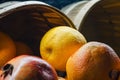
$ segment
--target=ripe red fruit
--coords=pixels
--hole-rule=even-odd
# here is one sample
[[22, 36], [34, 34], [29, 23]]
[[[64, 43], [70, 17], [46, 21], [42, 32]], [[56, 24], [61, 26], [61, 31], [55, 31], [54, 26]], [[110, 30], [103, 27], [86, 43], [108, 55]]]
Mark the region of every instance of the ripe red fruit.
[[26, 55], [23, 55], [19, 56], [15, 58], [14, 58], [8, 62], [4, 65], [1, 72], [0, 73], [0, 80], [57, 80], [57, 74], [54, 68], [50, 65], [44, 60], [41, 59], [41, 58], [34, 56]]

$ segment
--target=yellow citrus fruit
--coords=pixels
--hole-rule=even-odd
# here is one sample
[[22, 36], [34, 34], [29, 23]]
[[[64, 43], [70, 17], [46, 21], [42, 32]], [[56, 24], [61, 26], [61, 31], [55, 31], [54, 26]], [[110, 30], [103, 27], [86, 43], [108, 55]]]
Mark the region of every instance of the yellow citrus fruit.
[[16, 56], [16, 48], [14, 43], [10, 36], [9, 36], [6, 34], [2, 32], [0, 32], [0, 67], [4, 65], [5, 63], [11, 59]]
[[25, 55], [29, 54], [27, 55], [33, 55], [33, 51], [31, 49], [28, 45], [24, 43], [19, 41], [15, 41], [16, 49], [16, 53], [17, 57], [19, 55], [27, 54]]
[[85, 38], [80, 32], [73, 28], [65, 26], [57, 26], [59, 27], [55, 27], [49, 30], [43, 37], [40, 44], [40, 53], [43, 59], [44, 59], [48, 62], [57, 70], [61, 71], [65, 71], [66, 69], [66, 63], [68, 59], [70, 56], [71, 55], [78, 49], [87, 42]]
[[112, 48], [106, 44], [99, 42], [92, 41], [94, 42], [89, 42], [84, 45], [70, 57], [69, 58], [67, 62], [66, 67], [67, 76], [68, 80], [118, 80], [120, 68], [120, 60], [118, 56]]

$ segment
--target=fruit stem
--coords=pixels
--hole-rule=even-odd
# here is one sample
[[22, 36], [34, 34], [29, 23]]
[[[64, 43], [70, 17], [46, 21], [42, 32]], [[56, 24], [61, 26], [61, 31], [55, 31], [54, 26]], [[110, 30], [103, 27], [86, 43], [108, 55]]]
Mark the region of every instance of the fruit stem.
[[111, 72], [110, 70], [109, 76], [111, 80], [118, 80], [120, 75], [120, 71], [116, 70], [112, 70]]

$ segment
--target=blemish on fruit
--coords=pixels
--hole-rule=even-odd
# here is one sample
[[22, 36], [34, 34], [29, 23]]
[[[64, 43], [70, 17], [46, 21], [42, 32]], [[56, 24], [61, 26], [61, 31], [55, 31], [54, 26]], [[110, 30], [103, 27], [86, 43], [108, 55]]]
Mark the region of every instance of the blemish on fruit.
[[109, 76], [111, 80], [118, 80], [120, 73], [120, 71], [115, 70], [111, 70], [109, 73]]
[[14, 68], [12, 64], [5, 64], [7, 65], [3, 66], [1, 70], [3, 71], [2, 75], [0, 76], [4, 76], [4, 78], [8, 75], [12, 75], [13, 69]]
[[50, 54], [52, 51], [52, 49], [51, 48], [47, 48], [47, 50]]

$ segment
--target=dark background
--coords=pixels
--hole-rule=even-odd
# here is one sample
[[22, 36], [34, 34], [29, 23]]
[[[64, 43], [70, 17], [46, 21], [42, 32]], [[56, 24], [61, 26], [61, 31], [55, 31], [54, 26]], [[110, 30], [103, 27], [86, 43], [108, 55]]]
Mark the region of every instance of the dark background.
[[[51, 5], [60, 9], [69, 4], [74, 3], [72, 2], [82, 1], [80, 0], [13, 0], [16, 1], [41, 1]], [[0, 4], [1, 3], [8, 1], [14, 1], [12, 0], [0, 0]]]

